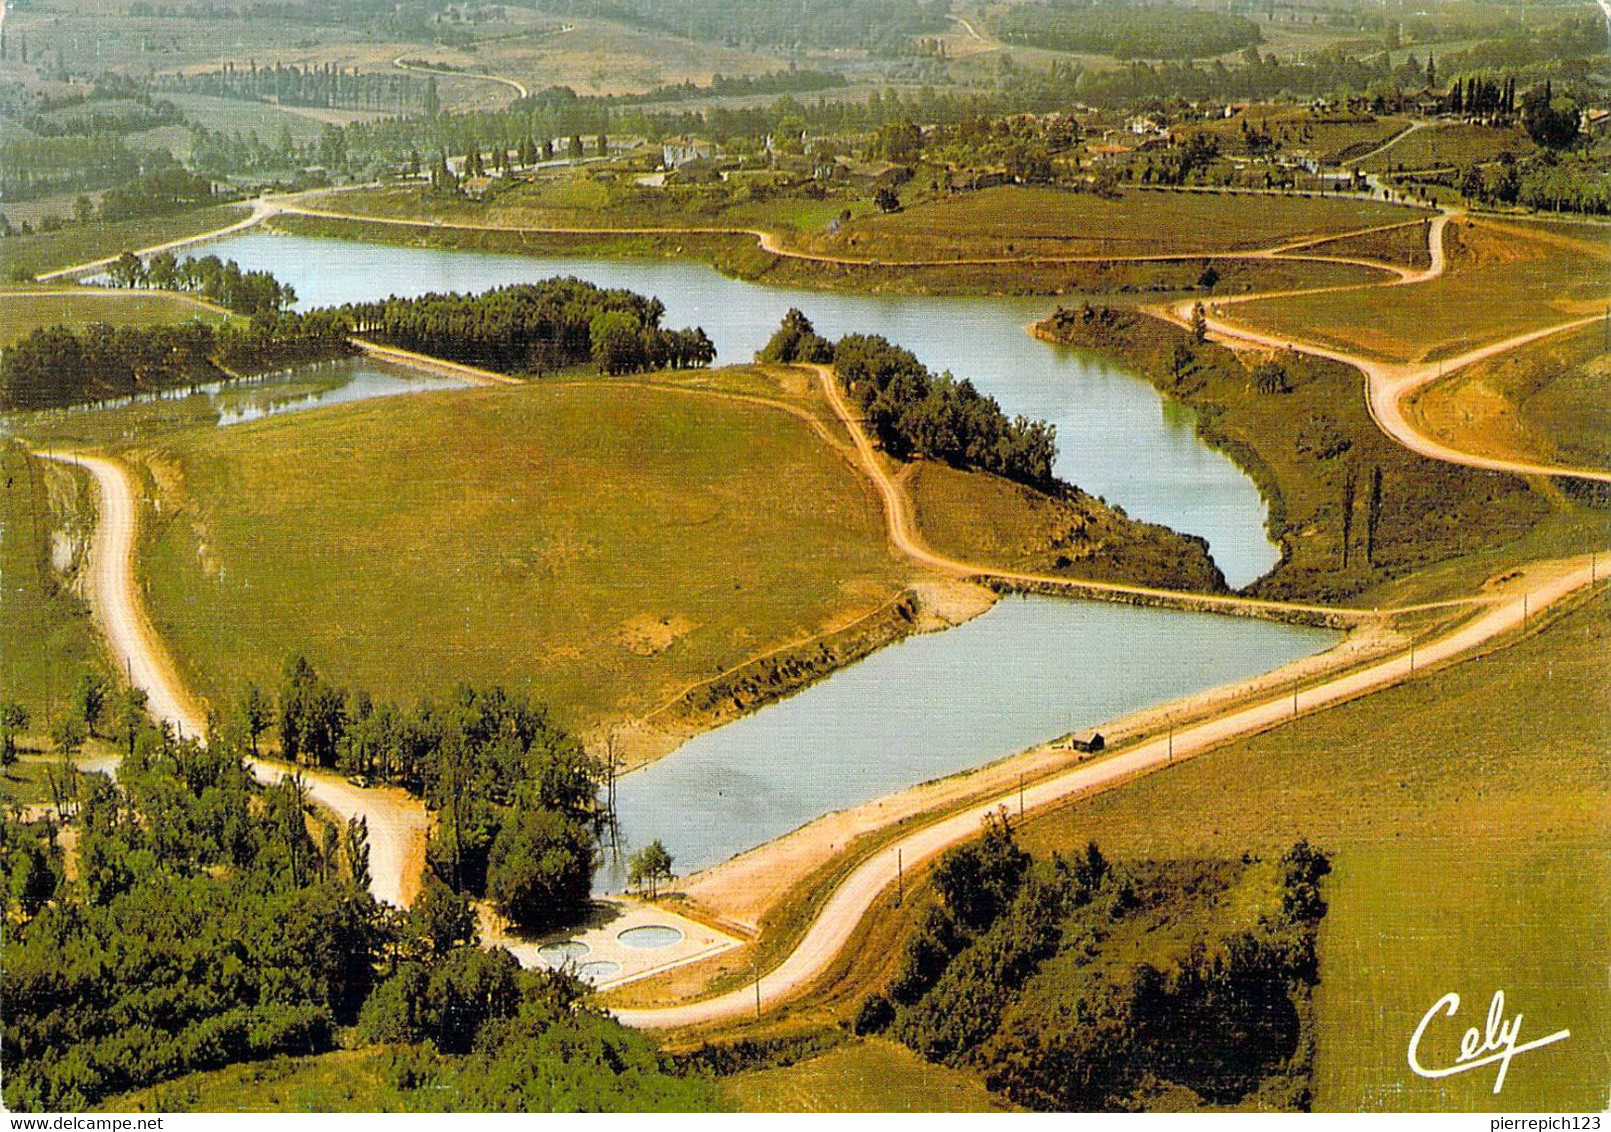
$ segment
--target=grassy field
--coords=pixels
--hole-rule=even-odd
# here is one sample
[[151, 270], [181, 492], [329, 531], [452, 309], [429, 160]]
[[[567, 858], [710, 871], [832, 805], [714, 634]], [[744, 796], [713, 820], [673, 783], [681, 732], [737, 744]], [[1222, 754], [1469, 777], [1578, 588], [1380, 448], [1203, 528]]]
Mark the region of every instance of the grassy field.
[[1044, 188], [1005, 186], [937, 198], [902, 211], [855, 220], [832, 235], [820, 235], [806, 242], [808, 249], [833, 254], [886, 259], [1180, 254], [1256, 249], [1306, 237], [1347, 231], [1414, 218], [1405, 208], [1355, 200], [1286, 198], [1272, 195], [1233, 196], [1205, 193], [1149, 192], [1130, 188], [1116, 198]]
[[1270, 299], [1240, 305], [1228, 313], [1233, 319], [1278, 334], [1293, 334], [1387, 361], [1427, 361], [1454, 356], [1491, 341], [1602, 311], [1611, 290], [1611, 244], [1602, 228], [1486, 220], [1456, 221], [1444, 233], [1449, 270], [1429, 284]]
[[141, 456], [163, 501], [145, 548], [155, 620], [198, 688], [225, 697], [250, 678], [271, 682], [286, 651], [302, 648], [335, 681], [408, 700], [467, 678], [530, 688], [572, 726], [639, 711], [755, 654], [872, 611], [892, 598], [907, 574], [886, 549], [881, 512], [859, 475], [800, 420], [774, 408], [632, 386], [570, 385], [436, 394], [270, 420], [172, 442]]
[[1307, 254], [1359, 258], [1421, 270], [1431, 265], [1426, 227], [1423, 223], [1360, 235], [1348, 236], [1315, 244], [1304, 248], [1298, 254]]
[[904, 1046], [886, 1039], [872, 1038], [846, 1043], [820, 1056], [785, 1067], [742, 1073], [722, 1081], [723, 1092], [741, 1111], [752, 1112], [986, 1112], [1011, 1110], [1011, 1106], [991, 1094], [974, 1074], [927, 1062]]
[[224, 322], [228, 316], [183, 295], [165, 293], [107, 289], [64, 289], [58, 293], [44, 294], [33, 292], [19, 294], [0, 291], [0, 345], [14, 342], [41, 328], [62, 325], [79, 328], [97, 321], [119, 327], [182, 322], [198, 317], [213, 322]]
[[1495, 161], [1503, 151], [1518, 157], [1535, 149], [1525, 130], [1460, 123], [1441, 123], [1434, 126], [1417, 130], [1385, 150], [1359, 163], [1366, 172], [1384, 172], [1458, 166]]
[[1420, 430], [1457, 448], [1507, 458], [1611, 468], [1611, 415], [1607, 408], [1611, 387], [1611, 359], [1604, 326], [1591, 326], [1473, 366], [1414, 394], [1405, 405], [1408, 416]]
[[238, 1064], [218, 1070], [191, 1074], [170, 1082], [111, 1099], [102, 1108], [109, 1112], [344, 1112], [381, 1111], [388, 1108], [390, 1051], [384, 1047], [370, 1047], [304, 1057], [277, 1057], [267, 1061]]
[[67, 587], [60, 569], [70, 578], [81, 558], [84, 533], [93, 515], [89, 491], [79, 479], [55, 466], [25, 455], [16, 445], [0, 446], [0, 591], [0, 699], [20, 701], [32, 719], [28, 734], [36, 741], [48, 733], [50, 722], [60, 716], [81, 671], [100, 669], [103, 663], [98, 638], [86, 604]]
[[8, 237], [0, 241], [0, 279], [9, 281], [50, 271], [206, 232], [238, 222], [246, 216], [247, 208], [241, 205], [218, 205], [175, 214], [110, 223], [74, 224], [55, 233]]
[[[1611, 774], [1601, 754], [1611, 740], [1611, 710], [1604, 641], [1611, 624], [1611, 603], [1603, 594], [1511, 648], [1225, 747], [1161, 774], [1025, 823], [1019, 837], [1032, 851], [1071, 851], [1093, 838], [1116, 858], [1274, 852], [1301, 836], [1335, 854], [1335, 872], [1323, 889], [1333, 908], [1321, 927], [1317, 1109], [1403, 1108], [1602, 1110], [1607, 1102], [1604, 1065], [1611, 1048], [1611, 1009], [1603, 993], [1611, 940], [1601, 928], [1611, 910], [1606, 844], [1611, 832]], [[1570, 1027], [1573, 1039], [1516, 1061], [1498, 1102], [1491, 1073], [1477, 1072], [1439, 1082], [1412, 1077], [1403, 1062], [1408, 1039], [1422, 1013], [1448, 990], [1462, 994], [1461, 1026], [1477, 1024], [1495, 989], [1505, 989], [1510, 1011], [1527, 1015], [1524, 1038]]]

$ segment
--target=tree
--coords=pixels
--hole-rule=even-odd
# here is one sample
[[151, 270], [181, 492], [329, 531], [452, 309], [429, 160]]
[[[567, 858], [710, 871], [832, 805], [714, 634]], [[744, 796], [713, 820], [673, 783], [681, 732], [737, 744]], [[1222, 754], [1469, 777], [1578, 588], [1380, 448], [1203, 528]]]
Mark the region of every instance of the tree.
[[240, 725], [248, 736], [253, 758], [259, 757], [259, 737], [271, 726], [273, 716], [272, 705], [266, 693], [253, 681], [249, 681], [241, 693], [239, 704]]
[[1207, 342], [1208, 326], [1205, 308], [1201, 302], [1197, 302], [1192, 309], [1190, 319], [1191, 330], [1194, 338], [1199, 344]]
[[1221, 276], [1214, 264], [1210, 263], [1205, 266], [1197, 281], [1198, 287], [1206, 291], [1212, 291], [1219, 281]]
[[536, 931], [578, 921], [588, 901], [596, 860], [592, 835], [581, 822], [558, 811], [521, 806], [508, 812], [492, 845], [488, 861], [487, 894], [499, 912], [521, 929]]
[[371, 880], [370, 867], [369, 834], [366, 816], [358, 816], [349, 819], [346, 825], [343, 850], [352, 883], [359, 889], [368, 890]]
[[133, 757], [136, 741], [149, 724], [147, 714], [148, 694], [142, 689], [131, 685], [119, 694], [114, 720], [115, 731], [112, 737], [125, 747], [126, 755]]
[[140, 286], [146, 282], [147, 274], [143, 263], [140, 258], [131, 251], [124, 251], [109, 269], [108, 273], [116, 285], [131, 288]]
[[577, 162], [583, 159], [585, 153], [583, 141], [580, 135], [572, 135], [569, 142], [568, 151], [568, 156], [572, 162]]
[[673, 857], [660, 840], [656, 839], [648, 846], [634, 854], [629, 861], [629, 882], [641, 892], [647, 885], [651, 899], [657, 895], [658, 881], [672, 879]]
[[21, 731], [29, 726], [29, 714], [23, 705], [15, 701], [0, 701], [0, 766], [11, 766], [17, 759], [17, 737]]
[[1356, 496], [1356, 481], [1352, 465], [1346, 471], [1342, 490], [1341, 511], [1341, 544], [1342, 568], [1346, 569], [1348, 565], [1351, 539], [1351, 534]]
[[901, 208], [900, 199], [893, 189], [887, 186], [881, 186], [876, 191], [873, 199], [876, 206], [885, 213], [893, 213]]
[[1380, 466], [1375, 466], [1372, 470], [1367, 505], [1367, 563], [1374, 568], [1375, 562], [1375, 554], [1378, 526], [1381, 517], [1383, 498], [1383, 474]]
[[108, 691], [106, 685], [95, 672], [86, 670], [80, 674], [75, 685], [72, 704], [73, 709], [85, 725], [89, 735], [96, 735], [102, 722]]
[[88, 729], [84, 722], [75, 715], [67, 714], [57, 721], [51, 731], [51, 739], [58, 754], [68, 757], [78, 754], [88, 736]]
[[422, 891], [408, 910], [408, 931], [433, 955], [442, 955], [457, 947], [476, 946], [480, 936], [474, 905], [469, 899], [454, 892], [435, 878], [428, 876]]

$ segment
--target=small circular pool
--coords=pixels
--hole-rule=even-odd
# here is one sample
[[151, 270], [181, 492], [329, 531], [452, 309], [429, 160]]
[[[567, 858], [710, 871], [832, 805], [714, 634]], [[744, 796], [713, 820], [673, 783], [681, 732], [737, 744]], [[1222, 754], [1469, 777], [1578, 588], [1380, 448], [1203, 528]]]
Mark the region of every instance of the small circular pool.
[[589, 945], [579, 940], [564, 940], [541, 946], [538, 951], [540, 958], [551, 967], [561, 967], [568, 961], [579, 959], [590, 952]]
[[648, 950], [669, 947], [681, 941], [685, 937], [679, 929], [666, 925], [643, 925], [623, 930], [617, 937], [622, 944], [635, 949]]
[[577, 973], [579, 977], [596, 985], [612, 977], [620, 972], [621, 964], [606, 960], [598, 960], [582, 964], [579, 968]]

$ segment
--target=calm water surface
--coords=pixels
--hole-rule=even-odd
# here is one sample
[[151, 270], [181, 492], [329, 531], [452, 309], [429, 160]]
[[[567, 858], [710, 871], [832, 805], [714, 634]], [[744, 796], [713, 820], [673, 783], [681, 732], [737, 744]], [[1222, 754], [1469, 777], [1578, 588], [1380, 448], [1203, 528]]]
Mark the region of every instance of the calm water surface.
[[1249, 584], [1277, 563], [1279, 553], [1264, 535], [1265, 508], [1254, 484], [1228, 460], [1197, 441], [1191, 411], [1164, 402], [1149, 383], [1094, 355], [1043, 343], [1030, 337], [1024, 327], [1050, 313], [1057, 299], [840, 294], [772, 287], [728, 278], [705, 265], [688, 261], [573, 258], [401, 247], [250, 231], [194, 250], [237, 260], [244, 269], [262, 269], [293, 285], [303, 308], [439, 291], [474, 291], [561, 275], [573, 275], [605, 287], [625, 287], [661, 299], [669, 326], [702, 325], [717, 347], [721, 363], [747, 362], [768, 339], [788, 307], [797, 306], [831, 339], [850, 332], [879, 333], [915, 352], [929, 367], [969, 378], [1009, 413], [1048, 420], [1057, 426], [1060, 455], [1056, 470], [1060, 477], [1123, 507], [1130, 515], [1204, 537], [1232, 587]]
[[[942, 633], [909, 638], [787, 699], [689, 741], [675, 754], [619, 779], [617, 804], [623, 836], [634, 847], [663, 839], [683, 876], [788, 832], [825, 813], [857, 805], [908, 786], [1003, 758], [1061, 733], [1087, 730], [1137, 709], [1252, 676], [1321, 650], [1339, 638], [1334, 632], [1249, 619], [1029, 596], [1005, 599], [980, 618]], [[620, 866], [601, 871], [600, 886], [614, 892], [625, 885]]]

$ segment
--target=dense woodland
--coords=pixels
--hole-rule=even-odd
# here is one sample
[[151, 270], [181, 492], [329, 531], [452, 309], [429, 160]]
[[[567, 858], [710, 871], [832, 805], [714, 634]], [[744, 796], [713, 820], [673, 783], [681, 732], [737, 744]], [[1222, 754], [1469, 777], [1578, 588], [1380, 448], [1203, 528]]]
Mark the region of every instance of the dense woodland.
[[510, 373], [537, 374], [592, 363], [608, 374], [709, 365], [716, 352], [702, 329], [669, 330], [659, 326], [665, 310], [661, 301], [621, 289], [605, 289], [574, 278], [557, 278], [538, 283], [505, 286], [472, 297], [454, 293], [346, 305], [337, 312], [356, 332], [405, 349]]
[[333, 1049], [341, 1026], [361, 1039], [405, 1044], [392, 1055], [389, 1101], [398, 1107], [433, 1110], [633, 1110], [713, 1108], [715, 1090], [703, 1079], [675, 1076], [649, 1041], [580, 1003], [585, 988], [567, 974], [523, 971], [506, 951], [481, 949], [470, 904], [433, 881], [407, 913], [377, 904], [367, 890], [367, 828], [329, 823], [311, 809], [296, 778], [260, 787], [243, 762], [244, 746], [220, 735], [207, 747], [150, 728], [137, 691], [116, 713], [130, 722], [129, 753], [114, 782], [101, 775], [79, 775], [60, 801], [76, 830], [77, 880], [66, 880], [67, 841], [56, 821], [0, 824], [0, 877], [5, 883], [7, 926], [0, 952], [7, 1062], [3, 1097], [8, 1110], [82, 1111], [109, 1095], [232, 1062]]
[[1309, 1106], [1313, 1048], [1310, 994], [1317, 979], [1316, 934], [1326, 908], [1317, 884], [1329, 870], [1328, 858], [1301, 842], [1277, 861], [1195, 861], [1114, 865], [1092, 843], [1083, 853], [1036, 862], [1018, 848], [1004, 813], [989, 820], [981, 840], [946, 853], [932, 873], [934, 899], [889, 986], [863, 1003], [855, 1024], [860, 1033], [888, 1031], [931, 1061], [972, 1068], [1015, 1103], [1045, 1111], [1133, 1110], [1165, 1092], [1196, 1105], [1236, 1105], [1257, 1096], [1256, 1107], [1304, 1111]]
[[818, 335], [804, 313], [792, 307], [766, 346], [757, 354], [758, 360], [783, 363], [831, 363], [839, 380], [864, 413], [865, 420], [887, 452], [903, 460], [918, 457], [937, 459], [957, 467], [985, 470], [1046, 491], [1058, 486], [1052, 471], [1056, 456], [1055, 427], [1045, 422], [1007, 417], [994, 398], [979, 393], [969, 380], [933, 374], [910, 352], [878, 336], [850, 334], [831, 345]]

